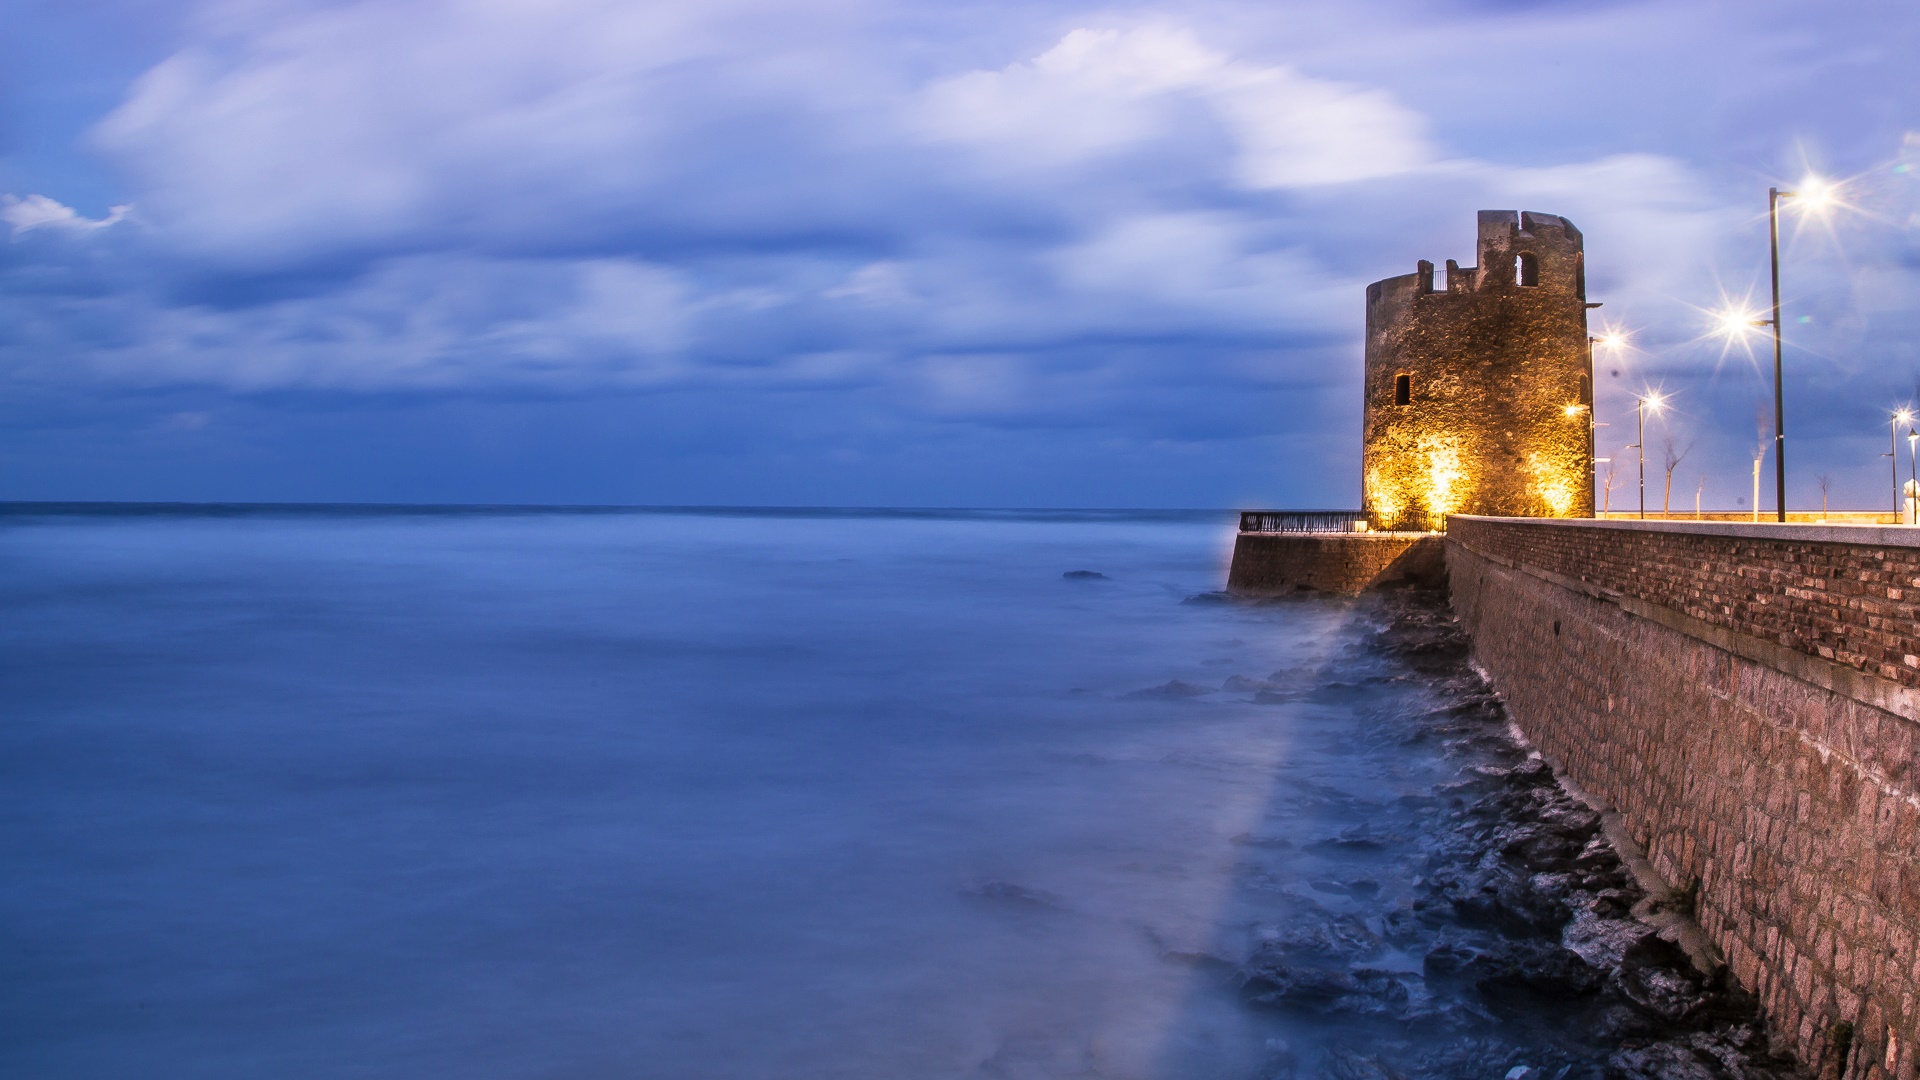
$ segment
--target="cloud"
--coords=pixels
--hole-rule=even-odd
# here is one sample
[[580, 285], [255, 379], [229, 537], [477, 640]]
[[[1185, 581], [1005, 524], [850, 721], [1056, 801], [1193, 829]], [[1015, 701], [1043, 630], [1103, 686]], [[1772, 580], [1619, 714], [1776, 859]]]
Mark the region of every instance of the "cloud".
[[399, 0], [292, 8], [269, 6], [258, 17], [211, 21], [203, 35], [141, 76], [123, 103], [93, 129], [92, 143], [138, 180], [153, 224], [183, 253], [243, 270], [268, 269], [310, 258], [371, 257], [398, 249], [421, 252], [455, 242], [516, 249], [605, 247], [613, 235], [729, 232], [733, 241], [774, 230], [792, 204], [764, 170], [805, 165], [820, 132], [806, 117], [835, 110], [830, 88], [791, 55], [741, 55], [735, 28], [803, 26], [787, 47], [802, 50], [831, 32], [833, 20], [819, 7], [802, 16], [765, 3], [635, 4], [598, 0], [481, 4]]
[[[219, 397], [596, 400], [613, 394], [690, 402], [689, 428], [722, 427], [712, 416], [786, 417], [828, 433], [889, 432], [897, 447], [965, 427], [1000, 433], [1066, 429], [1143, 448], [1327, 431], [1330, 458], [1349, 446], [1364, 284], [1430, 258], [1471, 260], [1474, 210], [1500, 207], [1567, 214], [1586, 231], [1593, 296], [1649, 344], [1634, 377], [1715, 369], [1686, 345], [1718, 283], [1744, 289], [1763, 260], [1752, 204], [1765, 185], [1750, 154], [1763, 79], [1723, 98], [1718, 73], [1780, 47], [1782, 8], [1620, 5], [1506, 14], [1397, 0], [1197, 6], [1151, 18], [1060, 3], [979, 11], [887, 0], [633, 4], [623, 0], [272, 2], [206, 6], [85, 139], [138, 210], [89, 219], [56, 201], [88, 197], [35, 179], [37, 195], [0, 200], [0, 378], [92, 396], [208, 392], [209, 440], [233, 431]], [[1855, 373], [1889, 369], [1914, 332], [1913, 176], [1887, 173], [1885, 236], [1794, 234], [1788, 289], [1812, 322], [1793, 343]], [[1848, 79], [1847, 116], [1872, 79], [1822, 62], [1805, 70]], [[728, 452], [777, 454], [755, 423]], [[1703, 57], [1687, 43], [1711, 33], [1726, 56]], [[862, 460], [899, 459], [876, 435]], [[1868, 132], [1882, 149], [1906, 133], [1880, 125]]]
[[231, 309], [169, 303], [159, 294], [74, 297], [39, 306], [38, 335], [45, 340], [94, 338], [91, 347], [59, 362], [63, 378], [82, 373], [129, 386], [214, 385], [243, 392], [305, 388], [352, 392], [431, 391], [517, 388], [575, 392], [598, 387], [642, 388], [683, 378], [682, 345], [694, 307], [676, 271], [632, 260], [490, 260], [433, 255], [389, 259], [343, 288]]
[[1203, 46], [1191, 32], [1178, 28], [1154, 26], [1128, 30], [1078, 28], [1037, 57], [994, 71], [975, 71], [938, 82], [924, 92], [919, 121], [927, 137], [990, 148], [1020, 162], [1059, 165], [1140, 145], [1191, 119], [1190, 104], [1224, 129], [1234, 143], [1233, 178], [1240, 186], [1259, 189], [1341, 183], [1399, 174], [1432, 161], [1436, 153], [1427, 138], [1425, 117], [1401, 105], [1386, 91], [1307, 77], [1288, 65], [1266, 66], [1239, 61]]
[[124, 205], [111, 207], [108, 215], [99, 219], [86, 218], [73, 209], [44, 195], [30, 194], [23, 198], [8, 194], [0, 194], [0, 221], [10, 225], [15, 240], [34, 229], [48, 229], [76, 232], [85, 232], [109, 227], [123, 220], [131, 208]]
[[1185, 25], [1079, 22], [1000, 62], [899, 63], [883, 8], [814, 8], [803, 18], [754, 2], [676, 9], [599, 0], [472, 5], [396, 0], [287, 9], [230, 7], [137, 81], [92, 138], [133, 180], [142, 214], [117, 263], [51, 250], [10, 272], [65, 297], [36, 307], [15, 372], [235, 388], [569, 393], [695, 386], [870, 385], [944, 388], [902, 400], [1004, 403], [1070, 379], [1117, 402], [1166, 398], [1146, 358], [1154, 349], [1225, 386], [1344, 378], [1323, 351], [1356, 338], [1361, 286], [1422, 255], [1390, 220], [1470, 225], [1472, 208], [1509, 205], [1599, 217], [1638, 259], [1651, 245], [1703, 234], [1700, 188], [1682, 164], [1651, 154], [1519, 169], [1446, 153], [1423, 115], [1384, 87], [1307, 74], [1304, 64], [1234, 55]]
[[1189, 28], [1159, 24], [1068, 27], [1035, 53], [994, 66], [903, 70], [854, 9], [796, 22], [763, 5], [668, 11], [595, 0], [465, 7], [402, 0], [318, 7], [257, 22], [221, 22], [146, 73], [94, 132], [94, 142], [136, 180], [142, 215], [115, 271], [54, 251], [36, 271], [73, 294], [33, 312], [32, 339], [43, 357], [63, 337], [93, 342], [58, 364], [16, 360], [16, 372], [263, 389], [563, 393], [679, 387], [890, 386], [943, 415], [1031, 416], [1015, 399], [1072, 390], [1128, 408], [1168, 399], [1147, 357], [1157, 348], [1223, 386], [1341, 379], [1323, 351], [1357, 335], [1360, 287], [1418, 256], [1381, 215], [1470, 223], [1469, 209], [1518, 201], [1581, 218], [1590, 208], [1633, 236], [1699, 235], [1701, 199], [1685, 167], [1651, 154], [1520, 170], [1445, 154], [1422, 116], [1384, 88], [1306, 75], [1299, 65], [1233, 56]]

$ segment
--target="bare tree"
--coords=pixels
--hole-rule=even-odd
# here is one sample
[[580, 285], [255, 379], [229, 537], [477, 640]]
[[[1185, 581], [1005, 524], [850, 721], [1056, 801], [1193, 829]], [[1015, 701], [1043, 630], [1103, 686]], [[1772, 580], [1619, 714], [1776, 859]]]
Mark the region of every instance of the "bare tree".
[[1669, 508], [1673, 475], [1674, 471], [1690, 452], [1694, 444], [1691, 440], [1684, 446], [1679, 446], [1671, 433], [1664, 436], [1663, 451], [1663, 459], [1665, 474], [1665, 485], [1662, 504], [1662, 518], [1669, 516]]
[[1607, 462], [1607, 468], [1603, 478], [1603, 499], [1602, 516], [1610, 512], [1610, 495], [1616, 483], [1616, 462], [1610, 458]]
[[1828, 510], [1828, 502], [1833, 480], [1831, 474], [1822, 474], [1818, 477], [1818, 481], [1822, 496], [1822, 521], [1826, 521]]

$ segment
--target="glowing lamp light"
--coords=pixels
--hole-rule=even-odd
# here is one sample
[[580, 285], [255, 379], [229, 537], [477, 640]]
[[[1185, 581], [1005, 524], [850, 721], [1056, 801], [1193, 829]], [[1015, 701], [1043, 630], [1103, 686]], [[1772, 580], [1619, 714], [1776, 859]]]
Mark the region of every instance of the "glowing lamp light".
[[1720, 333], [1730, 338], [1741, 337], [1757, 327], [1768, 325], [1767, 321], [1761, 318], [1758, 313], [1746, 308], [1733, 308], [1729, 307], [1713, 314]]
[[1566, 417], [1571, 418], [1579, 416], [1584, 410], [1584, 406], [1577, 404], [1568, 404], [1563, 407], [1563, 412]]
[[1610, 350], [1616, 350], [1624, 347], [1627, 343], [1627, 335], [1621, 331], [1613, 330], [1608, 330], [1592, 340], [1597, 347]]
[[1815, 212], [1821, 212], [1836, 204], [1838, 200], [1837, 184], [1816, 176], [1809, 176], [1801, 182], [1796, 191], [1782, 194], [1791, 194], [1802, 208]]

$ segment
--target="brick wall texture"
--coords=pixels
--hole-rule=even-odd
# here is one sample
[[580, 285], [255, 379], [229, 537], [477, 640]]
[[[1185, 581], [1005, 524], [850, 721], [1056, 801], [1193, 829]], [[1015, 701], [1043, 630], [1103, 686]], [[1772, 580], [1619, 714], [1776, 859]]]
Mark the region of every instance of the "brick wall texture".
[[1742, 985], [1759, 997], [1775, 1030], [1821, 1075], [1862, 1080], [1914, 1080], [1920, 1059], [1920, 729], [1909, 688], [1917, 683], [1914, 590], [1920, 590], [1920, 549], [1706, 532], [1664, 531], [1514, 519], [1454, 518], [1449, 524], [1447, 559], [1452, 601], [1473, 639], [1475, 656], [1505, 696], [1519, 727], [1578, 783], [1618, 811], [1669, 882], [1700, 882], [1696, 914]]
[[1458, 519], [1448, 529], [1483, 552], [1526, 560], [1529, 564], [1682, 612], [1708, 624], [1743, 632], [1910, 687], [1920, 687], [1920, 639], [1914, 634], [1920, 614], [1920, 548], [1774, 539], [1708, 532], [1656, 531], [1573, 525], [1541, 528]]

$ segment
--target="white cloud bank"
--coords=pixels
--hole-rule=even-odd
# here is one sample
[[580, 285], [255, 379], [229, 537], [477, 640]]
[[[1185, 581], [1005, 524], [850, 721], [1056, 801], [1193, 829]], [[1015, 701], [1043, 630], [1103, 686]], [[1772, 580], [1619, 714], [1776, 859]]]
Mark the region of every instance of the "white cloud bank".
[[[1447, 151], [1427, 117], [1387, 88], [1309, 74], [1310, 62], [1235, 55], [1188, 26], [1088, 21], [1000, 63], [901, 61], [881, 9], [852, 4], [793, 13], [777, 5], [672, 6], [593, 0], [475, 5], [389, 0], [333, 5], [253, 21], [246, 6], [141, 77], [93, 140], [132, 179], [141, 209], [128, 259], [151, 259], [150, 276], [76, 263], [72, 300], [35, 309], [31, 347], [10, 350], [16, 370], [96, 371], [129, 381], [362, 389], [786, 384], [815, 378], [884, 382], [913, 372], [954, 399], [1005, 404], [1060, 375], [1106, 365], [1108, 381], [1157, 393], [1141, 375], [1140, 347], [1197, 372], [1192, 356], [1227, 356], [1214, 369], [1265, 381], [1342, 379], [1327, 352], [1358, 340], [1360, 287], [1424, 258], [1471, 257], [1470, 250], [1415, 250], [1410, 238], [1471, 234], [1473, 209], [1509, 206], [1571, 215], [1603, 253], [1649, 269], [1618, 287], [1670, 286], [1710, 254], [1721, 218], [1688, 168], [1659, 154], [1628, 154], [1538, 169], [1497, 165]], [[126, 216], [89, 220], [43, 195], [0, 201], [0, 217], [15, 230], [98, 230]]]
[[1399, 174], [1435, 160], [1425, 117], [1403, 106], [1387, 91], [1307, 77], [1290, 66], [1249, 64], [1203, 46], [1189, 30], [1157, 25], [1129, 30], [1076, 28], [1039, 56], [995, 71], [975, 71], [938, 82], [926, 91], [919, 115], [929, 137], [999, 149], [1016, 162], [1059, 164], [1138, 145], [1192, 119], [1179, 106], [1196, 105], [1227, 131], [1234, 142], [1233, 178], [1242, 187], [1261, 189], [1343, 183]]

